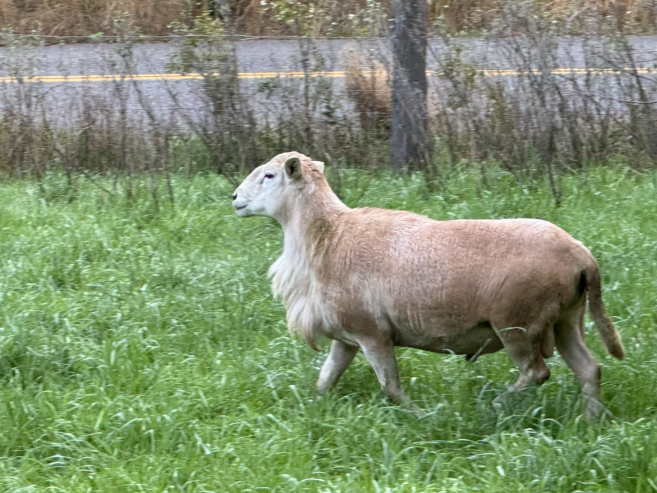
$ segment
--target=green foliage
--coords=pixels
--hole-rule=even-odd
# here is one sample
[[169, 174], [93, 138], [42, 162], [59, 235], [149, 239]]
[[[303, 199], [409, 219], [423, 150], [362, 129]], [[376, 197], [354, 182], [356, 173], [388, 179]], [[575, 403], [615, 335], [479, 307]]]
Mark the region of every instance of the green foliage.
[[430, 186], [418, 175], [405, 178], [347, 170], [328, 170], [331, 180], [340, 180], [340, 197], [350, 206], [366, 205], [412, 210], [439, 219], [462, 218], [540, 217], [556, 222], [590, 247], [599, 260], [604, 278], [604, 299], [622, 334], [628, 355], [622, 364], [608, 357], [594, 329], [587, 324], [587, 340], [603, 369], [603, 400], [617, 419], [589, 427], [580, 420], [579, 384], [557, 355], [549, 361], [553, 376], [542, 388], [530, 390], [499, 415], [490, 401], [516, 379], [516, 370], [504, 352], [487, 356], [470, 365], [461, 358], [409, 350], [398, 350], [403, 385], [429, 416], [419, 421], [406, 408], [389, 405], [382, 398], [371, 368], [360, 355], [331, 396], [316, 403], [313, 385], [323, 358], [286, 334], [283, 308], [270, 297], [266, 270], [281, 250], [282, 231], [271, 219], [237, 219], [230, 205], [231, 185], [218, 176], [172, 177], [174, 200], [153, 201], [150, 180], [133, 180], [129, 196], [117, 185], [98, 180], [111, 195], [84, 180], [71, 197], [65, 176], [47, 175], [41, 183], [22, 181], [0, 183], [0, 490], [8, 492], [88, 492], [395, 491], [651, 491], [657, 483], [656, 348], [657, 248], [657, 172], [638, 173], [619, 166], [563, 178], [562, 207], [556, 208], [547, 182], [527, 188], [496, 167], [457, 169]]
[[375, 0], [365, 0], [362, 5], [349, 5], [331, 0], [304, 1], [298, 0], [261, 0], [260, 4], [264, 11], [269, 13], [271, 19], [282, 25], [294, 27], [296, 34], [306, 36], [385, 36], [387, 32], [387, 13], [383, 3]]
[[218, 19], [214, 19], [210, 13], [206, 11], [193, 19], [191, 28], [178, 20], [170, 25], [174, 32], [182, 37], [177, 43], [170, 61], [166, 66], [167, 71], [185, 74], [191, 72], [196, 71], [203, 75], [216, 76], [226, 70], [227, 67], [231, 67], [231, 46], [226, 42], [224, 27]]

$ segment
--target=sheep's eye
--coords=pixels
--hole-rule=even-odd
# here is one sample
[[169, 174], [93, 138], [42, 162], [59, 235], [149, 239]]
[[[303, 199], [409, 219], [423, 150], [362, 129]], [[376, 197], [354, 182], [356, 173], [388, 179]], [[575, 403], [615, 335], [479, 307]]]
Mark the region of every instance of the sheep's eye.
[[274, 174], [270, 173], [267, 173], [263, 176], [267, 179], [270, 179], [274, 177]]

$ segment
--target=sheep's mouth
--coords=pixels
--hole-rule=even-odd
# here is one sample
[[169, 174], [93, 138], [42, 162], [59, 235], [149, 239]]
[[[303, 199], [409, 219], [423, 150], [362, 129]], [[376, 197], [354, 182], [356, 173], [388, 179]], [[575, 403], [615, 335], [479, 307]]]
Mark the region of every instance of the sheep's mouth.
[[246, 209], [247, 205], [244, 205], [240, 206], [235, 206], [235, 210], [237, 211], [241, 211], [245, 209]]

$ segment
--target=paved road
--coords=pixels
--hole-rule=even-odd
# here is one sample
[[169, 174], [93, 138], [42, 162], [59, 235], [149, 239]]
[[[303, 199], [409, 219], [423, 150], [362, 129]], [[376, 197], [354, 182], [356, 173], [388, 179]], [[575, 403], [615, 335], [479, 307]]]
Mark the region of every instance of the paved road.
[[[45, 105], [55, 118], [65, 123], [82, 101], [104, 101], [110, 107], [116, 107], [117, 85], [100, 77], [83, 80], [75, 76], [117, 74], [123, 71], [123, 62], [120, 45], [92, 44], [58, 45], [43, 47], [30, 51], [0, 48], [0, 76], [25, 75], [52, 76], [41, 90], [45, 93]], [[303, 71], [305, 62], [315, 69], [337, 72], [338, 77], [332, 80], [333, 88], [339, 92], [344, 85], [340, 77], [348, 53], [355, 48], [384, 61], [389, 60], [391, 50], [387, 40], [349, 40], [319, 40], [304, 48], [299, 40], [252, 40], [235, 42], [235, 48], [240, 70], [246, 78], [253, 73]], [[176, 108], [182, 108], [194, 115], [194, 107], [204, 103], [199, 97], [199, 87], [196, 81], [184, 80], [173, 83], [154, 75], [152, 80], [140, 80], [141, 99], [162, 116], [174, 115]], [[482, 69], [509, 69], [513, 66], [510, 60], [514, 39], [501, 40], [463, 39], [454, 42], [462, 47], [462, 59]], [[133, 45], [130, 59], [137, 74], [165, 74], [172, 55], [177, 48], [173, 43]], [[595, 51], [600, 47], [593, 42], [585, 47], [580, 38], [560, 38], [557, 46], [558, 66], [566, 68], [579, 68], [596, 63]], [[654, 65], [657, 36], [631, 37], [637, 61], [647, 67]], [[428, 69], [436, 70], [448, 49], [442, 41], [433, 39], [429, 42]], [[134, 116], [143, 115], [143, 104], [139, 102], [135, 91], [130, 89], [128, 108]], [[0, 100], [0, 108], [7, 106], [9, 100], [13, 100], [11, 84], [4, 84], [0, 89], [5, 94]], [[258, 98], [258, 104], [272, 104], [261, 94]], [[251, 80], [244, 85], [251, 88], [262, 82]], [[171, 98], [172, 92], [178, 96], [176, 102]], [[68, 83], [56, 76], [67, 76]]]
[[[53, 45], [36, 50], [35, 75], [107, 74], [119, 68], [121, 58], [118, 54], [120, 47], [101, 43], [91, 44]], [[296, 40], [248, 40], [234, 43], [241, 72], [251, 72], [303, 71], [302, 44]], [[371, 53], [385, 60], [390, 57], [390, 46], [387, 40], [356, 39], [340, 40], [316, 40], [310, 48], [311, 54], [320, 54], [324, 61], [323, 70], [338, 71], [343, 69], [346, 54], [353, 49]], [[489, 40], [466, 38], [452, 42], [463, 48], [463, 60], [483, 69], [512, 69], [507, 56], [510, 44], [508, 40]], [[177, 47], [172, 43], [134, 45], [132, 49], [136, 72], [145, 74], [166, 73], [166, 65]], [[560, 67], [584, 67], [584, 47], [581, 38], [559, 38], [557, 52]], [[654, 63], [657, 46], [657, 36], [635, 36], [629, 38], [641, 62]], [[430, 39], [428, 51], [428, 69], [435, 69], [447, 49], [442, 40]], [[8, 73], [7, 59], [11, 56], [7, 48], [0, 48], [0, 76]], [[312, 56], [313, 61], [317, 62], [318, 56]]]
[[[36, 61], [33, 73], [42, 75], [107, 74], [121, 66], [120, 46], [99, 43], [46, 46], [35, 50]], [[296, 40], [248, 40], [234, 43], [241, 72], [303, 71], [302, 43]], [[390, 56], [390, 45], [387, 40], [357, 39], [340, 40], [317, 40], [308, 48], [313, 55], [312, 59], [316, 64], [319, 54], [324, 61], [323, 70], [343, 70], [345, 57], [350, 50], [357, 49], [363, 52], [369, 52], [387, 61]], [[489, 40], [466, 38], [452, 42], [463, 47], [463, 60], [483, 69], [503, 69], [512, 68], [508, 60], [507, 51], [510, 45], [509, 40]], [[165, 73], [167, 64], [177, 47], [174, 43], [135, 44], [132, 49], [135, 69], [138, 73], [151, 74]], [[581, 38], [559, 38], [557, 51], [560, 67], [584, 67], [584, 49]], [[657, 48], [657, 36], [634, 36], [629, 38], [643, 62], [654, 62], [654, 55]], [[428, 69], [435, 69], [441, 56], [446, 52], [446, 45], [439, 39], [430, 39], [428, 51]], [[11, 50], [0, 47], [0, 75], [7, 75], [11, 69]]]

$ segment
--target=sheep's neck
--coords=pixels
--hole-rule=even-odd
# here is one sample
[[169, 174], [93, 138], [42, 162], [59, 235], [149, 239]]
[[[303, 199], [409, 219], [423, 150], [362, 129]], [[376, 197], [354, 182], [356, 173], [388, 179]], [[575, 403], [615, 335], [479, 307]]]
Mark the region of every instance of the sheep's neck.
[[317, 281], [317, 269], [325, 258], [323, 253], [334, 230], [337, 216], [349, 210], [327, 186], [302, 196], [288, 207], [284, 220], [278, 219], [284, 231], [284, 252], [271, 267], [269, 271], [272, 281], [272, 291], [275, 296], [280, 296], [286, 306], [288, 326], [291, 331], [300, 333], [311, 346], [316, 349], [314, 340], [317, 333], [323, 333], [327, 328], [337, 325], [329, 310], [327, 310], [321, 286]]
[[307, 260], [310, 253], [307, 246], [316, 244], [321, 238], [317, 237], [329, 233], [336, 218], [341, 214], [349, 209], [330, 189], [327, 193], [316, 192], [309, 196], [302, 196], [298, 203], [293, 206], [287, 220], [281, 223], [284, 233], [284, 255], [289, 255], [300, 260]]

